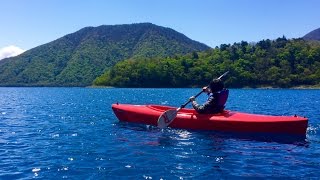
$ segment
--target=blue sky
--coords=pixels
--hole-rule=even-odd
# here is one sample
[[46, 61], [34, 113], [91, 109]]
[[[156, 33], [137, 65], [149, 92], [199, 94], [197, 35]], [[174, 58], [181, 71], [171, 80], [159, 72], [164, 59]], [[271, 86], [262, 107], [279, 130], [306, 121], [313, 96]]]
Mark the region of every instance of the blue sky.
[[295, 38], [300, 37], [311, 31], [320, 27], [320, 0], [314, 0], [215, 0], [122, 0], [50, 0], [2, 0], [0, 3], [1, 8], [0, 15], [2, 25], [0, 29], [0, 50], [6, 47], [11, 46], [18, 47], [24, 51], [49, 42], [87, 26], [92, 26], [136, 23], [143, 22], [150, 22], [157, 25], [171, 28], [186, 35], [190, 38], [214, 47], [224, 43], [230, 43], [239, 42], [243, 40], [250, 42], [256, 42], [263, 39], [275, 39], [280, 36], [284, 35], [288, 38]]

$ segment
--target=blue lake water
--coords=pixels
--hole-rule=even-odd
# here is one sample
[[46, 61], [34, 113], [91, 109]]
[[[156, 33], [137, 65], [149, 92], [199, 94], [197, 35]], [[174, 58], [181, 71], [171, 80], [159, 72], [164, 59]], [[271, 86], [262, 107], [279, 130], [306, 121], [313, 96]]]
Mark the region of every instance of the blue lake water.
[[[108, 89], [90, 88], [0, 88], [0, 179], [28, 179], [32, 178], [49, 179], [112, 179], [216, 179], [249, 178], [278, 178], [282, 177], [295, 178], [320, 178], [319, 172], [320, 168], [320, 90], [261, 90], [231, 89], [226, 109], [252, 113], [279, 115], [292, 115], [296, 114], [310, 118], [306, 139], [301, 141], [285, 142], [266, 139], [262, 140], [249, 135], [245, 137], [219, 133], [174, 129], [160, 130], [151, 126], [120, 123], [112, 112], [111, 103], [148, 104], [158, 104], [178, 106], [186, 102], [189, 97], [198, 93], [199, 89], [126, 89], [112, 88]], [[203, 95], [197, 100], [201, 102], [207, 98]]]

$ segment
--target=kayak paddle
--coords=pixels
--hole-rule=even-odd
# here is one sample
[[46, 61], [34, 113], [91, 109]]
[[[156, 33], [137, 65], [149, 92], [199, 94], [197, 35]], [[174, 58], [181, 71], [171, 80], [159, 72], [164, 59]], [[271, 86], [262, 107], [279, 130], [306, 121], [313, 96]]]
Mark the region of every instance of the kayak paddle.
[[[176, 109], [172, 109], [168, 110], [161, 114], [159, 118], [158, 119], [158, 127], [161, 128], [165, 128], [171, 123], [172, 123], [175, 118], [176, 117], [178, 112], [183, 108], [188, 105], [191, 101], [189, 100], [184, 104], [180, 106], [180, 107]], [[229, 71], [227, 71], [219, 77], [216, 79], [220, 79], [228, 74]], [[196, 95], [195, 94], [195, 98], [202, 94], [203, 90]]]

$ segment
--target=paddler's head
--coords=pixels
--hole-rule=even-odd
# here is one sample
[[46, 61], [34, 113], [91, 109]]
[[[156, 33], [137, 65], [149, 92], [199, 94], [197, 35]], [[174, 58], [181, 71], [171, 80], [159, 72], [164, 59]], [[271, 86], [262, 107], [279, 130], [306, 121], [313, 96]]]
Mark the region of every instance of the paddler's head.
[[218, 92], [222, 90], [223, 90], [224, 86], [223, 81], [222, 83], [221, 79], [215, 79], [211, 81], [209, 85], [209, 87], [212, 93], [213, 92]]

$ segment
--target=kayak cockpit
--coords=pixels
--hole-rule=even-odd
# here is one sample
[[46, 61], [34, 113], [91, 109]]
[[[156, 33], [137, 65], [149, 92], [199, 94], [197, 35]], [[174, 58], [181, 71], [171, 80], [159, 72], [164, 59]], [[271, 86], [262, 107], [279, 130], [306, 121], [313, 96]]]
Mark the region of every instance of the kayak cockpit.
[[[153, 110], [161, 112], [165, 112], [165, 111], [173, 109], [177, 109], [177, 107], [166, 106], [158, 105], [147, 105], [145, 106]], [[179, 114], [196, 114], [196, 115], [200, 113], [197, 112], [193, 109], [186, 108], [182, 108], [179, 112]], [[222, 115], [229, 114], [229, 111], [225, 110], [224, 111], [220, 113], [212, 114], [210, 115]]]

